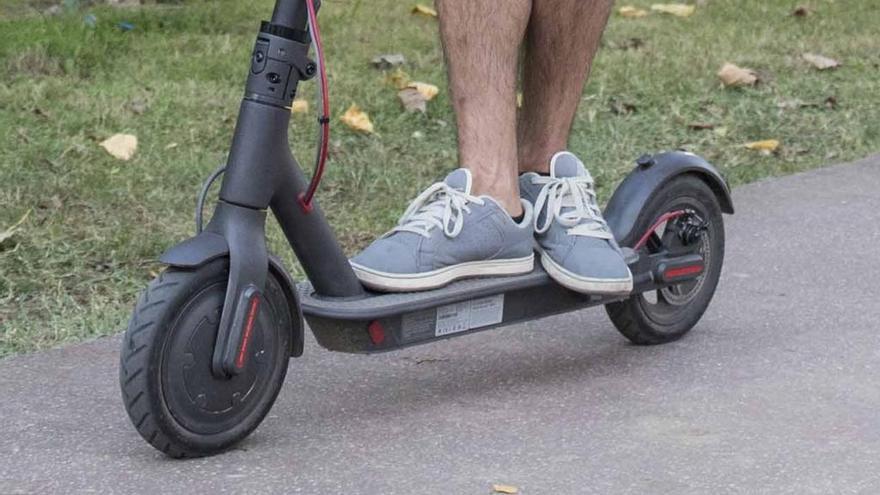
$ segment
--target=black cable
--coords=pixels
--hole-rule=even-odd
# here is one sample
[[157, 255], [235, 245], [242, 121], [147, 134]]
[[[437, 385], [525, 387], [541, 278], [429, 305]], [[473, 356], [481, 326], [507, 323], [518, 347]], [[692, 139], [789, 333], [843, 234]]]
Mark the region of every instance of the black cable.
[[197, 235], [201, 233], [203, 229], [203, 206], [210, 188], [213, 183], [219, 176], [225, 172], [226, 165], [219, 165], [204, 182], [198, 198], [195, 213], [196, 233]]

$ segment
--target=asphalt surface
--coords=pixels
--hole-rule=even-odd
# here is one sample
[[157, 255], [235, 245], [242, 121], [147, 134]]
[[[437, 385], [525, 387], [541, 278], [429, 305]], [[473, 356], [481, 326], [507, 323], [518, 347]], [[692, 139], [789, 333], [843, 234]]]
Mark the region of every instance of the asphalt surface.
[[285, 388], [267, 420], [240, 448], [213, 458], [184, 461], [167, 460], [139, 438], [123, 410], [117, 382], [119, 336], [0, 361], [0, 493], [212, 493], [397, 494], [489, 494], [493, 483], [516, 485], [522, 494], [645, 493], [880, 493], [880, 306], [877, 285], [880, 275], [880, 154], [861, 162], [753, 184], [734, 191], [737, 214], [727, 218], [728, 245], [725, 271], [713, 304], [692, 333], [679, 343], [647, 348], [628, 345], [598, 308], [376, 357], [327, 353], [310, 338], [303, 358], [292, 362]]

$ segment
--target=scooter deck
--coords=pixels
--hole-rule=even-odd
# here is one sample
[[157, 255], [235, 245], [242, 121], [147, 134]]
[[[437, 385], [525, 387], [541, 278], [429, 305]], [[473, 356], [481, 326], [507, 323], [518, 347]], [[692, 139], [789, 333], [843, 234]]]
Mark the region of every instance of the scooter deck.
[[532, 272], [522, 275], [467, 279], [458, 281], [441, 288], [423, 292], [387, 293], [369, 292], [363, 297], [347, 299], [322, 297], [315, 294], [311, 284], [304, 282], [298, 286], [302, 310], [316, 338], [323, 347], [336, 351], [360, 353], [379, 352], [451, 337], [467, 332], [478, 331], [624, 299], [629, 295], [604, 296], [581, 294], [566, 289], [554, 282], [538, 264]]

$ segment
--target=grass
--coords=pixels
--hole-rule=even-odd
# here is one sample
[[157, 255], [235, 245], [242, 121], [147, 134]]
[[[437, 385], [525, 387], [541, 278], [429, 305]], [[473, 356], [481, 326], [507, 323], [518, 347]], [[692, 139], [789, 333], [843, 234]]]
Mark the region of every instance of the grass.
[[[0, 199], [0, 233], [28, 214], [12, 237], [0, 243], [0, 357], [118, 331], [123, 326], [135, 296], [160, 267], [154, 260], [167, 246], [191, 234], [194, 197], [201, 179], [223, 159], [232, 129], [256, 24], [271, 11], [271, 1], [198, 1], [138, 8], [72, 8], [50, 17], [38, 13], [47, 2], [3, 0], [0, 6]], [[586, 158], [606, 198], [640, 153], [682, 147], [708, 157], [735, 184], [857, 158], [880, 150], [880, 39], [875, 35], [880, 13], [872, 0], [807, 0], [814, 13], [804, 19], [789, 16], [797, 1], [707, 0], [690, 19], [656, 15], [634, 20], [613, 16], [578, 113], [570, 148]], [[390, 226], [417, 192], [455, 166], [454, 118], [449, 107], [435, 19], [410, 16], [411, 3], [389, 0], [327, 2], [322, 15], [336, 116], [356, 102], [371, 115], [378, 133], [366, 137], [335, 125], [329, 174], [319, 196], [347, 250], [353, 252]], [[402, 51], [412, 79], [436, 83], [442, 90], [425, 115], [404, 113], [383, 73], [368, 66], [373, 55]], [[765, 81], [753, 89], [721, 89], [714, 73], [726, 60], [757, 70]], [[96, 143], [117, 132], [137, 134], [141, 145], [129, 162], [113, 160]], [[295, 115], [292, 138], [299, 156], [310, 158], [314, 135], [313, 116]], [[843, 61], [840, 70], [818, 72], [799, 58], [803, 52], [817, 52]], [[744, 149], [743, 142], [779, 138], [783, 147], [771, 156]], [[298, 271], [274, 224], [270, 229], [271, 245]], [[126, 33], [115, 26], [123, 20], [136, 26]], [[713, 124], [713, 130], [693, 130], [693, 123]], [[87, 13], [96, 15], [94, 28], [83, 22]], [[633, 5], [648, 7], [647, 0], [631, 0]], [[792, 99], [808, 104], [789, 109]]]

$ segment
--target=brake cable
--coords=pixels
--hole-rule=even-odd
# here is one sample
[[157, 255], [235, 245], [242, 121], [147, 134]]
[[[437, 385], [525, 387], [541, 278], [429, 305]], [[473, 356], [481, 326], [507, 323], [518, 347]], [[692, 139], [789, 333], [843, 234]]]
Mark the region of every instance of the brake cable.
[[321, 114], [318, 118], [319, 128], [319, 144], [316, 154], [314, 172], [305, 192], [301, 192], [298, 197], [299, 203], [305, 213], [309, 213], [313, 207], [312, 202], [324, 172], [328, 154], [330, 131], [330, 122], [329, 93], [323, 47], [321, 39], [314, 0], [305, 0], [308, 12], [308, 22], [317, 61], [319, 83], [317, 89], [318, 96], [320, 104]]

